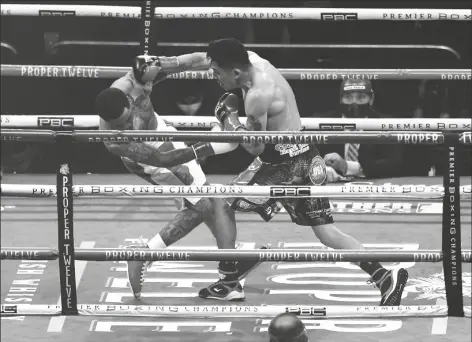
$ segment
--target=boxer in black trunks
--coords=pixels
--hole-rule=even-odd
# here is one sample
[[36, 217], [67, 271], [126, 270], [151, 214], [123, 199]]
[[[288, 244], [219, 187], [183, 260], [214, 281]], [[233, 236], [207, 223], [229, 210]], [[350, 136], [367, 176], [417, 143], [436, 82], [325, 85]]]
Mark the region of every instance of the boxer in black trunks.
[[[206, 57], [211, 60], [210, 66], [218, 82], [227, 92], [220, 100], [215, 110], [215, 114], [226, 131], [246, 130], [251, 131], [300, 131], [302, 126], [295, 97], [291, 87], [281, 74], [271, 63], [252, 52], [248, 52], [243, 44], [235, 39], [223, 39], [210, 42]], [[247, 170], [233, 180], [233, 184], [279, 185], [323, 185], [327, 182], [326, 167], [315, 146], [304, 144], [286, 144], [266, 145], [262, 143], [241, 144], [248, 152], [257, 157]], [[327, 198], [293, 199], [280, 200], [296, 225], [311, 226], [315, 234], [324, 245], [336, 249], [364, 249], [363, 245], [354, 238], [340, 231], [335, 225]], [[378, 262], [361, 262], [357, 265], [371, 276], [370, 281], [380, 289], [381, 295], [380, 305], [400, 305], [401, 298], [408, 276], [406, 269], [385, 270]], [[220, 273], [224, 273], [219, 281], [200, 291], [199, 297], [220, 299], [236, 287], [237, 275], [235, 262], [227, 262], [222, 266], [220, 262]], [[237, 210], [247, 201], [243, 199], [236, 199], [231, 206]], [[240, 122], [238, 115], [244, 111], [247, 117], [245, 128]], [[238, 88], [242, 90], [242, 99], [230, 91]], [[232, 225], [222, 217], [218, 223]]]

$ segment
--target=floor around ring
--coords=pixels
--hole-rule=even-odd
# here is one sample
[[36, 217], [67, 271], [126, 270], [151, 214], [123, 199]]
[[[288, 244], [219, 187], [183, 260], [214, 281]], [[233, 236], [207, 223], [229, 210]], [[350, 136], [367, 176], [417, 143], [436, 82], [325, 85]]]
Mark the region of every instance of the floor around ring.
[[[8, 342], [52, 342], [67, 341], [74, 342], [183, 341], [229, 342], [234, 341], [267, 342], [268, 319], [172, 319], [129, 317], [82, 317], [24, 317], [2, 318], [1, 340]], [[376, 305], [379, 300], [379, 292], [366, 282], [368, 278], [364, 273], [349, 263], [275, 263], [265, 262], [245, 281], [246, 305], [282, 304], [331, 305]], [[197, 289], [217, 279], [216, 262], [156, 262], [148, 272], [142, 299], [133, 299], [126, 277], [125, 264], [121, 262], [89, 262], [77, 261], [78, 303], [110, 304], [221, 305], [226, 304], [197, 298]], [[440, 201], [407, 199], [394, 201], [372, 200], [362, 209], [350, 199], [333, 201], [335, 218], [339, 228], [357, 238], [369, 248], [426, 249], [441, 249], [441, 205]], [[76, 246], [87, 248], [108, 247], [113, 248], [136, 241], [140, 235], [148, 238], [157, 233], [176, 212], [173, 201], [166, 199], [97, 199], [89, 200], [77, 198], [74, 203], [74, 226]], [[471, 321], [464, 318], [405, 318], [351, 319], [307, 320], [307, 328], [312, 341], [422, 341], [426, 342], [445, 341], [463, 342], [471, 340]], [[1, 198], [1, 239], [3, 247], [57, 247], [57, 212], [55, 199]], [[9, 304], [56, 304], [59, 299], [58, 261], [1, 261], [1, 302]], [[310, 228], [297, 226], [291, 223], [286, 213], [281, 213], [269, 223], [265, 223], [256, 215], [239, 213], [237, 217], [239, 230], [238, 241], [247, 249], [267, 243], [286, 248], [321, 247]], [[387, 268], [402, 267], [409, 269], [410, 279], [404, 293], [402, 305], [445, 304], [442, 263], [386, 263]], [[146, 184], [133, 175], [75, 175], [74, 184]], [[214, 247], [213, 239], [206, 226], [202, 225], [178, 243], [176, 247]], [[19, 184], [55, 184], [55, 175], [5, 175], [2, 183]], [[461, 204], [463, 249], [471, 249], [471, 200]], [[375, 183], [414, 184], [442, 184], [441, 178], [406, 178], [382, 180]], [[464, 291], [464, 304], [471, 305], [471, 264], [463, 263]], [[230, 176], [214, 176], [209, 179], [215, 183], [224, 183]], [[470, 178], [463, 178], [462, 185], [472, 184]]]

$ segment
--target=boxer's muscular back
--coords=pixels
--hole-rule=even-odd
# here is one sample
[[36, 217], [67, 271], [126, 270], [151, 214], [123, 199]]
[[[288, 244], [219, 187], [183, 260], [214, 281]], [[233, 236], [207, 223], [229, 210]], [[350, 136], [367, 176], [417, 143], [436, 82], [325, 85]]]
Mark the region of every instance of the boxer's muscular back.
[[295, 96], [291, 87], [287, 81], [277, 69], [268, 61], [254, 53], [250, 53], [250, 60], [256, 71], [256, 76], [255, 76], [252, 90], [264, 89], [270, 91], [272, 99], [268, 109], [267, 118], [267, 131], [298, 131], [302, 129], [301, 121]]
[[[111, 86], [113, 88], [117, 88], [121, 90], [127, 95], [130, 105], [131, 113], [127, 121], [122, 129], [127, 130], [155, 130], [157, 127], [157, 122], [156, 118], [150, 97], [152, 91], [153, 83], [149, 82], [143, 85], [136, 81], [132, 72], [128, 72], [127, 74], [114, 82]], [[117, 129], [112, 127], [103, 120], [100, 120], [100, 129]]]

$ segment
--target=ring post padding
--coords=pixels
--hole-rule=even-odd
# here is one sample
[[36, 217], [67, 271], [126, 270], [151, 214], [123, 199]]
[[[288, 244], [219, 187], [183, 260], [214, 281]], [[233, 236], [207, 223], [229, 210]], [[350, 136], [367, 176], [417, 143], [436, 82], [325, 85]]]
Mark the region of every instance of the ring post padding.
[[57, 160], [58, 164], [56, 173], [57, 179], [57, 199], [58, 223], [59, 270], [61, 289], [61, 302], [63, 315], [78, 315], [77, 304], [77, 297], [75, 273], [75, 254], [74, 247], [73, 218], [72, 171], [70, 161], [74, 151], [72, 140], [72, 132], [57, 132], [56, 142]]
[[454, 142], [450, 143], [447, 140], [444, 149], [444, 163], [447, 167], [444, 173], [444, 189], [442, 223], [442, 239], [443, 261], [443, 268], [447, 303], [449, 316], [464, 317], [463, 300], [462, 273], [462, 263], [460, 262], [461, 250], [461, 232], [460, 209], [460, 197], [459, 193], [460, 185], [460, 177], [458, 172], [460, 160], [458, 156], [459, 149]]

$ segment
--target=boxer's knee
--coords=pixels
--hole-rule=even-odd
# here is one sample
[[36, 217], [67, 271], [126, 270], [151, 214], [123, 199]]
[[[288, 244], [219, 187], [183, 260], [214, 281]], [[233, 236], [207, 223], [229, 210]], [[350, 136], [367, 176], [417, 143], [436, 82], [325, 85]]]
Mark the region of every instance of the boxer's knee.
[[211, 202], [211, 213], [214, 215], [223, 215], [229, 217], [233, 219], [235, 218], [235, 211], [231, 207], [224, 199], [216, 198], [212, 198], [210, 202]]
[[326, 224], [322, 225], [312, 226], [312, 229], [316, 236], [324, 246], [332, 246], [335, 242], [337, 238], [341, 235], [341, 233], [334, 224]]

